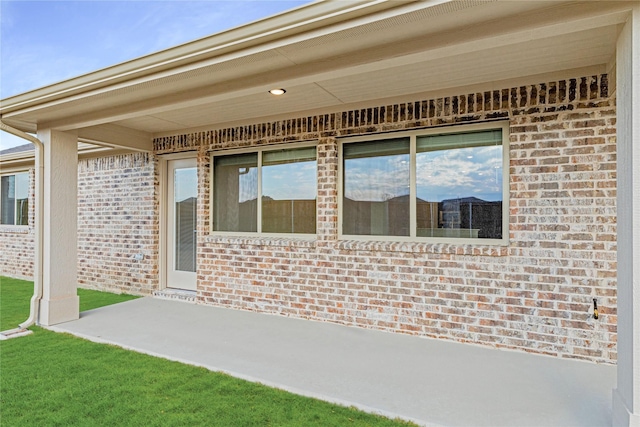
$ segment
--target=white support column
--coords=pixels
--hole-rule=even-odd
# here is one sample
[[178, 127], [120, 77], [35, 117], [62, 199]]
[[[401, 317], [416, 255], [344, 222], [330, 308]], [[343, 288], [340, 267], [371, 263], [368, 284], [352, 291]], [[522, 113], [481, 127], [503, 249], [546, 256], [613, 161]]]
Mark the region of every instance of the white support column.
[[618, 39], [617, 47], [617, 132], [618, 168], [617, 172], [618, 254], [618, 285], [617, 292], [618, 314], [618, 340], [617, 387], [613, 392], [613, 426], [640, 426], [640, 4], [636, 4]]
[[44, 247], [43, 258], [43, 296], [40, 307], [39, 324], [49, 326], [79, 318], [79, 299], [77, 295], [77, 166], [78, 159], [77, 150], [77, 137], [72, 134], [48, 129], [38, 130], [38, 137], [44, 144], [44, 218], [43, 243]]

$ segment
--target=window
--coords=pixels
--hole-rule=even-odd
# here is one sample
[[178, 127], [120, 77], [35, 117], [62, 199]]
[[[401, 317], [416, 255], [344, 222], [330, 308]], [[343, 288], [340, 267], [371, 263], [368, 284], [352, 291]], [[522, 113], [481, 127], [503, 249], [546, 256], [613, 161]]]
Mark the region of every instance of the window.
[[369, 235], [410, 236], [410, 208], [410, 138], [403, 138], [377, 141], [345, 144], [343, 149], [344, 167], [343, 235]]
[[506, 134], [506, 126], [498, 127], [494, 124], [467, 127], [462, 131], [444, 133], [442, 129], [408, 133], [369, 140], [359, 139], [342, 144], [342, 165], [341, 234], [352, 236], [386, 236], [403, 239], [409, 238], [483, 239], [487, 242], [500, 243], [505, 241], [507, 224], [505, 173], [507, 157], [503, 142]]
[[214, 232], [227, 232], [316, 234], [316, 198], [317, 180], [316, 147], [302, 147], [289, 149], [263, 150], [255, 152], [213, 156], [213, 207], [212, 212]]
[[29, 176], [28, 171], [9, 175], [4, 175], [0, 177], [0, 224], [17, 225], [28, 225], [29, 197]]

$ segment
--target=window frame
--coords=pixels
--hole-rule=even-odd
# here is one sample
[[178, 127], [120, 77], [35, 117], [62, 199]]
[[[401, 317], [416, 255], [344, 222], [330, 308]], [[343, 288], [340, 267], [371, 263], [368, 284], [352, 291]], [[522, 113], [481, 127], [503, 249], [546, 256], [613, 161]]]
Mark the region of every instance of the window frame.
[[[209, 211], [209, 233], [213, 236], [226, 236], [249, 237], [259, 238], [260, 237], [268, 237], [290, 239], [314, 239], [317, 237], [318, 225], [318, 213], [317, 209], [318, 193], [318, 141], [309, 141], [292, 144], [277, 144], [266, 146], [212, 151], [210, 154], [210, 166]], [[274, 233], [262, 231], [262, 200], [263, 196], [262, 191], [262, 174], [263, 152], [282, 150], [290, 150], [314, 147], [316, 151], [316, 167], [315, 184], [316, 198], [315, 223], [316, 233], [312, 234], [304, 233]], [[256, 152], [258, 156], [257, 164], [258, 174], [257, 191], [258, 191], [257, 210], [257, 231], [224, 231], [214, 230], [215, 170], [215, 157], [245, 154], [251, 154]]]
[[[31, 175], [30, 170], [20, 169], [16, 169], [14, 170], [4, 171], [0, 175], [0, 179], [7, 176], [13, 176], [21, 174], [26, 174], [27, 178], [27, 203], [30, 205], [32, 201], [31, 198], [31, 179], [32, 179]], [[16, 224], [17, 214], [17, 207], [18, 209], [17, 202], [14, 207], [14, 224], [1, 224], [0, 222], [0, 227], [15, 227], [28, 228], [30, 225], [30, 219], [29, 214], [30, 206], [28, 206], [27, 213], [27, 224]], [[2, 198], [1, 189], [0, 187], [0, 210], [1, 208]]]
[[[338, 191], [338, 240], [378, 241], [389, 242], [412, 242], [442, 244], [477, 245], [488, 245], [507, 246], [509, 242], [509, 121], [494, 121], [467, 125], [454, 125], [426, 128], [408, 131], [394, 131], [382, 133], [371, 134], [364, 136], [339, 138], [338, 145], [338, 175], [337, 179]], [[417, 193], [416, 172], [416, 141], [419, 136], [426, 136], [444, 134], [456, 134], [499, 129], [502, 133], [502, 145], [503, 149], [502, 164], [502, 192], [503, 196], [502, 205], [502, 239], [496, 239], [441, 237], [423, 237], [417, 236], [417, 206], [416, 197]], [[387, 139], [410, 138], [410, 150], [409, 154], [410, 164], [410, 190], [409, 194], [410, 208], [409, 236], [361, 235], [343, 234], [344, 210], [344, 146], [351, 143], [381, 141]]]

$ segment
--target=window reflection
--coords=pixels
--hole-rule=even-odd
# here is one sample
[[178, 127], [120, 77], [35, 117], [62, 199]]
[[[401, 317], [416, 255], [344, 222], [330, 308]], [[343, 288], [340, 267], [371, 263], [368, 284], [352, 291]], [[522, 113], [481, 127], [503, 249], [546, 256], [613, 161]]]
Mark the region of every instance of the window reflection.
[[314, 147], [298, 149], [263, 152], [262, 169], [262, 231], [274, 233], [299, 233], [314, 234], [316, 230], [316, 151]]
[[28, 215], [29, 205], [28, 201], [29, 183], [29, 174], [25, 172], [2, 176], [0, 180], [0, 223], [12, 225], [28, 225]]
[[[315, 234], [316, 228], [317, 156], [315, 147], [273, 150], [245, 154], [218, 156], [214, 157], [214, 231], [258, 232], [258, 223], [264, 233], [292, 233]], [[258, 218], [258, 200], [260, 200], [261, 218]], [[262, 193], [259, 197], [259, 181]]]
[[257, 231], [257, 202], [258, 192], [257, 153], [214, 157], [214, 231], [237, 231], [246, 232]]
[[345, 145], [343, 154], [344, 162], [343, 232], [345, 235], [376, 235], [409, 236], [410, 230], [409, 224], [410, 218], [409, 192], [410, 178], [409, 149], [410, 145], [409, 137]]
[[456, 237], [501, 239], [502, 235], [502, 138], [500, 130], [469, 133], [440, 135], [421, 137], [417, 137], [416, 174], [416, 202], [417, 236], [426, 237]]
[[[343, 144], [343, 190], [342, 233], [346, 235], [437, 237], [503, 239], [503, 160], [502, 129], [467, 132], [410, 136], [401, 138]], [[411, 162], [415, 162], [415, 176], [411, 177]], [[410, 197], [414, 197], [415, 207], [412, 213]], [[410, 156], [410, 149], [415, 149], [415, 157]]]

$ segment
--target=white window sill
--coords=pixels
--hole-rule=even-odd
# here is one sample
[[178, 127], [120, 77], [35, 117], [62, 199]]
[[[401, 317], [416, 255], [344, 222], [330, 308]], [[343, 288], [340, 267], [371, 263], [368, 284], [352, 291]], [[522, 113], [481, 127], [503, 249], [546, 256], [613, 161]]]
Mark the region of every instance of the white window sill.
[[[381, 241], [358, 239], [352, 240], [339, 240], [336, 247], [341, 250], [363, 251], [386, 252], [395, 252], [426, 253], [464, 255], [482, 256], [503, 257], [508, 255], [508, 247], [505, 245], [488, 244], [478, 241], [471, 244], [467, 243], [445, 242], [441, 243], [412, 241]], [[342, 238], [349, 238], [353, 236], [345, 236]]]
[[316, 236], [293, 237], [273, 236], [225, 235], [210, 235], [205, 237], [205, 242], [208, 243], [238, 245], [276, 246], [283, 247], [307, 247], [311, 248], [316, 246]]
[[0, 233], [13, 234], [29, 234], [30, 230], [30, 227], [26, 225], [16, 225], [0, 224]]

